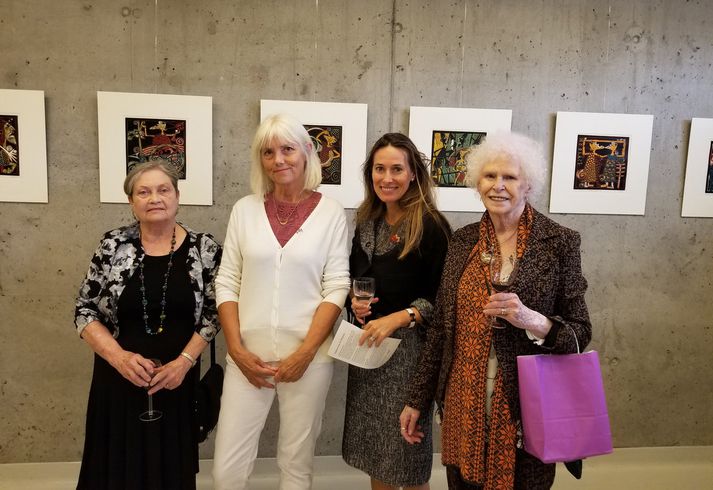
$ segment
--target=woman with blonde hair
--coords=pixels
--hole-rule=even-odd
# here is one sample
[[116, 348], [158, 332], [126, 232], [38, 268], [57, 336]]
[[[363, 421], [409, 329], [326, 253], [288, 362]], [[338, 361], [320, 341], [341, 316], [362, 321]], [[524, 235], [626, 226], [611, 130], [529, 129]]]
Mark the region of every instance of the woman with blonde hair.
[[245, 489], [257, 455], [259, 439], [274, 398], [279, 399], [280, 419], [277, 454], [281, 489], [306, 490], [311, 487], [313, 455], [333, 370], [332, 362], [327, 352], [333, 326], [340, 313], [349, 289], [346, 216], [340, 204], [315, 190], [321, 182], [321, 167], [309, 136], [301, 123], [285, 115], [273, 115], [264, 120], [257, 130], [252, 147], [251, 183], [253, 194], [240, 199], [233, 208], [227, 230], [223, 260], [216, 281], [218, 311], [228, 347], [225, 378], [216, 438], [213, 473], [216, 489]]

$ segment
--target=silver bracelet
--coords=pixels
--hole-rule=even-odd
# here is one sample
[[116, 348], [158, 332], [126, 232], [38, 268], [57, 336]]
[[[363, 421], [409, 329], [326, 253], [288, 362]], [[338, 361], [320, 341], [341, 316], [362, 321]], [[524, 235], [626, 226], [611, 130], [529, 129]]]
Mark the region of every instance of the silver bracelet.
[[196, 362], [196, 360], [188, 353], [184, 351], [180, 355], [189, 360], [191, 364], [192, 367], [195, 366]]

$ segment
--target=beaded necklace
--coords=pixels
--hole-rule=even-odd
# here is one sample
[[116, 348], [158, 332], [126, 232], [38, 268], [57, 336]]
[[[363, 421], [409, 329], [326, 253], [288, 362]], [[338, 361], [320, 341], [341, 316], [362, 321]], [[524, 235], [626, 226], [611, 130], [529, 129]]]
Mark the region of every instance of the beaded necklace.
[[143, 315], [145, 330], [148, 335], [156, 335], [162, 332], [164, 328], [164, 321], [166, 317], [165, 311], [166, 301], [166, 294], [170, 272], [172, 267], [172, 262], [176, 241], [176, 236], [175, 225], [174, 227], [171, 240], [171, 244], [168, 263], [167, 270], [164, 276], [164, 282], [162, 288], [161, 311], [159, 318], [159, 325], [156, 331], [151, 330], [148, 324], [148, 318], [149, 318], [147, 310], [148, 301], [146, 295], [144, 272], [144, 264], [142, 260], [139, 266], [140, 289], [142, 297]]

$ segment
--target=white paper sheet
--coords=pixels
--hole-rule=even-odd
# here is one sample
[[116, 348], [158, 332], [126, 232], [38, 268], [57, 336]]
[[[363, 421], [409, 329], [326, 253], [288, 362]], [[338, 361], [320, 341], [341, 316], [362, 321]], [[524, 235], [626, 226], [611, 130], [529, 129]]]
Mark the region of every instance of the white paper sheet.
[[401, 339], [386, 338], [379, 347], [374, 346], [369, 347], [366, 342], [360, 347], [358, 344], [359, 339], [363, 333], [362, 329], [348, 322], [343, 320], [338, 329], [328, 352], [331, 357], [365, 369], [372, 369], [380, 367], [390, 359], [400, 343]]

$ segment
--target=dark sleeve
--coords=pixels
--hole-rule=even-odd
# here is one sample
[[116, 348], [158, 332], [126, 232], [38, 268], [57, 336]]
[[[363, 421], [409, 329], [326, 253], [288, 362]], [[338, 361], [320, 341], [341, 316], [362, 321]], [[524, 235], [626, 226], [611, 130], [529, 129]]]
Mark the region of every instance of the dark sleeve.
[[561, 285], [558, 291], [554, 309], [554, 315], [549, 317], [553, 322], [553, 326], [548, 334], [542, 347], [546, 351], [556, 353], [577, 353], [577, 342], [581, 353], [589, 343], [592, 335], [592, 328], [584, 295], [587, 288], [587, 282], [582, 273], [580, 248], [581, 240], [579, 233], [568, 229], [559, 245], [561, 250], [560, 256]]
[[422, 279], [427, 286], [420, 297], [413, 299], [411, 305], [419, 307], [424, 326], [433, 321], [435, 300], [443, 269], [448, 248], [448, 243], [450, 236], [450, 229], [444, 219], [446, 225], [445, 229], [441, 227], [433, 220], [427, 220], [424, 232], [424, 236], [420, 248], [422, 255], [421, 259], [424, 265]]
[[441, 279], [448, 249], [448, 244], [450, 236], [450, 230], [444, 231], [434, 220], [429, 220], [424, 239], [428, 241], [426, 248], [427, 252], [424, 257], [427, 264], [427, 279], [429, 284], [432, 285], [431, 294], [424, 298], [435, 305], [436, 296]]
[[412, 377], [406, 392], [405, 404], [422, 411], [427, 409], [434, 398], [439, 376], [444, 348], [444, 333], [445, 319], [451, 315], [454, 307], [451, 300], [452, 296], [450, 289], [454, 283], [457, 284], [457, 277], [459, 273], [453, 266], [453, 258], [462, 246], [454, 237], [448, 244], [443, 260], [443, 268], [435, 301], [433, 321], [428, 324], [425, 329], [426, 337], [420, 353], [418, 365]]

